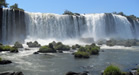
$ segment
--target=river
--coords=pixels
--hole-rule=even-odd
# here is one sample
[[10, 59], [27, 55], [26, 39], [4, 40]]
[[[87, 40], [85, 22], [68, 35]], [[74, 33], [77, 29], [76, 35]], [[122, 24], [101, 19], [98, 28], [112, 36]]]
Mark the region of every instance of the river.
[[[20, 50], [20, 52], [16, 54], [7, 52], [1, 52], [0, 55], [3, 59], [7, 59], [12, 60], [13, 63], [8, 65], [0, 65], [0, 72], [11, 71], [21, 71], [26, 75], [64, 75], [68, 72], [71, 71], [78, 72], [89, 71], [89, 75], [100, 75], [101, 71], [105, 69], [108, 65], [113, 64], [117, 66], [123, 71], [129, 71], [129, 69], [136, 67], [137, 64], [139, 64], [139, 59], [138, 61], [139, 53], [139, 47], [121, 47], [117, 46], [113, 47], [108, 47], [105, 46], [101, 47], [101, 50], [99, 55], [94, 55], [92, 56], [88, 59], [75, 59], [73, 55], [70, 53], [59, 53], [41, 54], [36, 54], [38, 55], [33, 54], [34, 52], [38, 50], [38, 48], [31, 48], [31, 50], [18, 49]], [[103, 49], [104, 51], [104, 52], [102, 51]]]

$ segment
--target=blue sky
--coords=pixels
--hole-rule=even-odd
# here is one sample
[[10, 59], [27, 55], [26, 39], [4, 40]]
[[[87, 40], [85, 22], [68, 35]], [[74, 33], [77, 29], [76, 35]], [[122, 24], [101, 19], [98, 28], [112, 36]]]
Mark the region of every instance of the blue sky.
[[117, 12], [121, 12], [121, 11], [125, 13], [127, 15], [129, 15], [134, 14], [134, 15], [139, 17], [139, 0], [7, 0], [7, 4], [8, 3], [11, 5], [15, 4], [13, 3], [18, 3], [20, 8], [22, 8], [27, 11], [31, 12], [35, 12], [50, 13], [62, 14], [65, 10], [69, 10], [73, 12], [82, 13], [104, 13], [108, 12], [108, 13], [116, 11]]

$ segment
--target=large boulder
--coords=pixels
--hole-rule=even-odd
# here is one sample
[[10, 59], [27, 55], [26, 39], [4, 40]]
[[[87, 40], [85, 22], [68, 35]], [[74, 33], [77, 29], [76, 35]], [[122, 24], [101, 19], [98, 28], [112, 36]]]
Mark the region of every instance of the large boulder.
[[67, 72], [66, 75], [88, 75], [88, 72], [82, 72], [80, 73], [74, 72], [70, 71], [72, 72]]
[[56, 50], [48, 46], [44, 46], [40, 47], [40, 48], [38, 52], [43, 53], [56, 53]]
[[60, 50], [65, 51], [70, 50], [70, 47], [67, 45], [62, 44], [64, 43], [59, 42], [57, 43], [56, 43], [55, 47], [54, 45], [55, 50]]
[[23, 48], [22, 44], [18, 42], [15, 42], [14, 47], [19, 48]]
[[0, 73], [0, 75], [25, 75], [21, 72], [2, 72], [4, 73]]
[[17, 48], [16, 47], [12, 47], [10, 51], [12, 53], [18, 53], [19, 52]]
[[41, 47], [41, 45], [36, 41], [32, 42], [27, 42], [28, 47]]
[[0, 65], [3, 65], [12, 63], [12, 61], [8, 60], [0, 60]]
[[75, 52], [74, 55], [75, 58], [89, 58], [90, 57], [89, 53], [81, 51], [77, 51], [79, 52]]
[[18, 49], [15, 47], [8, 46], [4, 46], [0, 45], [0, 51], [10, 51], [12, 53], [18, 53]]

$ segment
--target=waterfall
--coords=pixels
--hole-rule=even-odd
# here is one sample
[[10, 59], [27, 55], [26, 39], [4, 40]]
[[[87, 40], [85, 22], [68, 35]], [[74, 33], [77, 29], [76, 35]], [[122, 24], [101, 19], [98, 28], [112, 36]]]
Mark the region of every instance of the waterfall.
[[3, 9], [2, 24], [2, 43], [5, 44], [12, 44], [17, 41], [22, 42], [23, 42], [26, 36], [26, 27], [24, 18], [25, 16], [24, 17], [24, 12], [19, 11], [10, 9], [5, 9], [7, 8]]
[[86, 29], [85, 17], [83, 16], [71, 16], [63, 15], [51, 14], [35, 13], [26, 13], [26, 23], [28, 32], [28, 36], [30, 37], [44, 39], [52, 38], [61, 39], [73, 38], [77, 38], [81, 36]]
[[25, 39], [36, 39], [34, 40], [40, 39], [44, 40], [51, 39], [55, 39], [64, 41], [65, 40], [74, 39], [78, 40], [82, 38], [93, 38], [95, 42], [96, 41], [106, 39], [112, 39], [110, 38], [117, 39], [139, 39], [139, 21], [130, 19], [120, 15], [113, 14], [107, 13], [93, 14], [89, 14], [77, 16], [67, 15], [62, 15], [46, 13], [35, 13], [19, 11], [5, 8], [6, 9], [3, 9], [2, 19], [2, 23], [1, 25], [2, 29], [2, 33], [0, 37], [2, 38], [2, 43], [7, 44], [11, 44], [17, 41], [24, 43]]

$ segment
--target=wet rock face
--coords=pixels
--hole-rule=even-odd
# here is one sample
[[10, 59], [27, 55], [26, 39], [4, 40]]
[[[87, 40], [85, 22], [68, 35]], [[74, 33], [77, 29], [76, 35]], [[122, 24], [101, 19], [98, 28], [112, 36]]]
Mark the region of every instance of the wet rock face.
[[[12, 61], [8, 60], [1, 60], [0, 63], [0, 65], [3, 65], [12, 63]], [[1, 75], [1, 74], [0, 73], [0, 75]]]
[[68, 75], [89, 75], [87, 73], [89, 72], [83, 72], [79, 73], [73, 72], [69, 72], [65, 74]]

